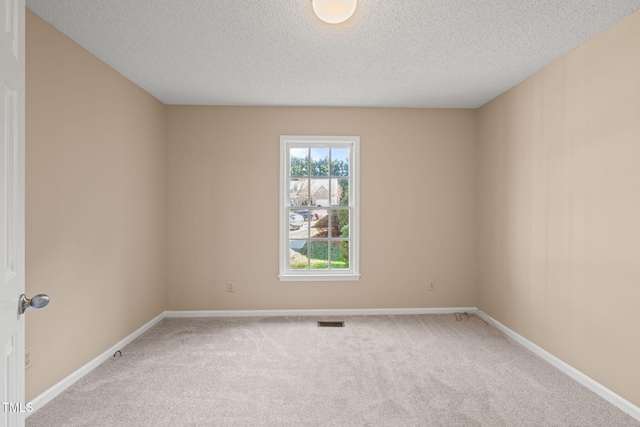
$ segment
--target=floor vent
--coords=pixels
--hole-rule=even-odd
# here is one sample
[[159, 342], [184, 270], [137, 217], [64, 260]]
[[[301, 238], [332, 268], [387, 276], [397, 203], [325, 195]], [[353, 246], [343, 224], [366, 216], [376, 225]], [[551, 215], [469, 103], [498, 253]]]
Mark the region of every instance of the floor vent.
[[344, 321], [317, 321], [318, 327], [344, 327]]

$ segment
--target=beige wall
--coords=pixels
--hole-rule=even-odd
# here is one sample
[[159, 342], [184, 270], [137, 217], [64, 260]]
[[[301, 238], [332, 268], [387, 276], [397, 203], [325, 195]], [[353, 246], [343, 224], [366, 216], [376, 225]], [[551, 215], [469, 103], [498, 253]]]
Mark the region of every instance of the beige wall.
[[36, 364], [26, 372], [27, 400], [31, 399], [56, 383], [162, 312], [165, 307], [165, 278], [164, 187], [165, 163], [164, 106], [29, 11], [27, 11], [26, 138], [26, 291], [29, 296], [41, 292], [50, 294], [51, 304], [45, 309], [28, 311], [26, 317], [26, 344], [31, 347]]
[[637, 307], [640, 297], [640, 11], [632, 15], [480, 109], [479, 114], [480, 192], [480, 234], [478, 303], [480, 309], [635, 404], [640, 406], [640, 345]]
[[[167, 106], [167, 174], [168, 310], [243, 309], [300, 309], [475, 306], [476, 274], [476, 112], [471, 110], [239, 107], [203, 107]], [[359, 135], [361, 139], [361, 280], [354, 282], [281, 282], [277, 279], [278, 257], [279, 138], [282, 134], [327, 135]], [[236, 281], [237, 292], [226, 293], [226, 280]], [[436, 280], [438, 289], [430, 292], [426, 287], [429, 280]]]

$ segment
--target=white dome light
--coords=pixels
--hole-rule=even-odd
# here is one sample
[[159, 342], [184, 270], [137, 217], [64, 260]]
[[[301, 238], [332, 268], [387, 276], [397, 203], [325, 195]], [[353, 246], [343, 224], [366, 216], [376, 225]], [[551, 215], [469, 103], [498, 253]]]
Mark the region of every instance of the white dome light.
[[328, 23], [333, 24], [344, 22], [352, 16], [356, 8], [357, 0], [312, 0], [313, 10], [320, 19]]

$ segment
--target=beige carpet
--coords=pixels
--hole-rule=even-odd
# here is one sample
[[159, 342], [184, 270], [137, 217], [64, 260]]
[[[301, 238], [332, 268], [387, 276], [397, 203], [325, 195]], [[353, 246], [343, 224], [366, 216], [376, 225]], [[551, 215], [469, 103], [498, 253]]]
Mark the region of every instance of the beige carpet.
[[[601, 426], [605, 427], [640, 426], [639, 422], [547, 364], [474, 315], [458, 321], [454, 315], [400, 315], [396, 316], [346, 316], [338, 319], [302, 317], [165, 319], [122, 351], [122, 356], [107, 361], [27, 419], [27, 427], [52, 426], [448, 426]], [[316, 320], [345, 320], [345, 328], [318, 328]]]

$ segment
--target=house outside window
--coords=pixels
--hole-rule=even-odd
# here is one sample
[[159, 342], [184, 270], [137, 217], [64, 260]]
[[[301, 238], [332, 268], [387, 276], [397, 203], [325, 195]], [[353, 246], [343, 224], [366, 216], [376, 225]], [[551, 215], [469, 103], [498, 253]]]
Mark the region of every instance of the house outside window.
[[340, 280], [359, 280], [359, 136], [281, 136], [280, 145], [280, 254], [279, 279], [285, 281]]

